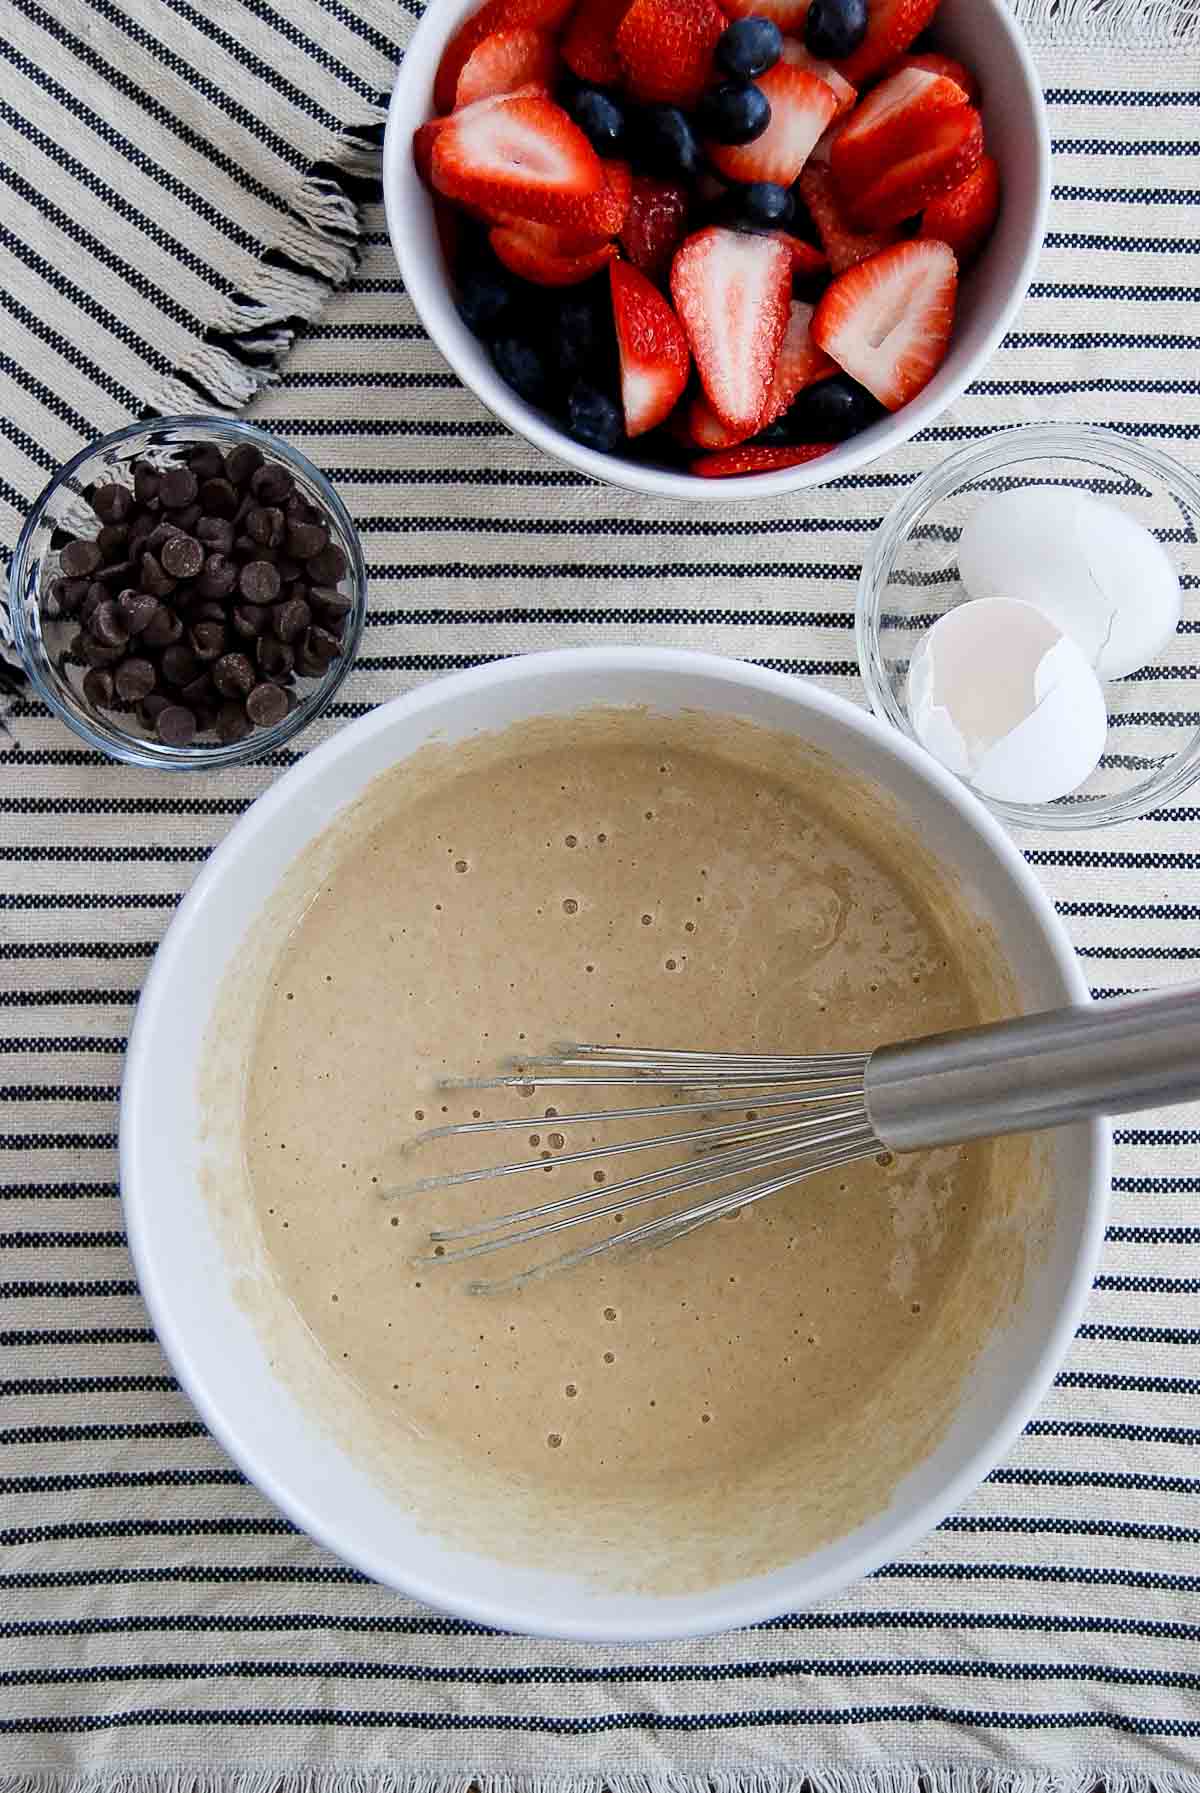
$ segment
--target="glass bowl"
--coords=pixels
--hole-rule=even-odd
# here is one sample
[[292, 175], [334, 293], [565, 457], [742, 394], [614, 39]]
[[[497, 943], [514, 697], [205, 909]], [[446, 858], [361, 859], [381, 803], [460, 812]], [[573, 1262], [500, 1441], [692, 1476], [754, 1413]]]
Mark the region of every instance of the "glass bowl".
[[859, 584], [856, 621], [857, 658], [874, 711], [916, 740], [907, 705], [907, 676], [911, 652], [928, 627], [968, 596], [958, 577], [957, 544], [963, 525], [985, 495], [1029, 485], [1080, 489], [1117, 504], [1159, 539], [1174, 563], [1182, 588], [1182, 615], [1178, 631], [1156, 659], [1141, 669], [1103, 684], [1109, 727], [1103, 757], [1083, 786], [1053, 802], [1019, 804], [980, 797], [999, 817], [1014, 827], [1064, 831], [1100, 827], [1132, 820], [1180, 796], [1200, 777], [1200, 717], [1194, 699], [1200, 660], [1200, 481], [1164, 454], [1099, 427], [1041, 424], [1004, 430], [954, 453], [915, 483], [885, 520], [870, 545]]
[[[291, 740], [326, 708], [344, 679], [357, 651], [366, 615], [367, 578], [358, 536], [346, 508], [325, 476], [295, 449], [247, 423], [222, 417], [197, 415], [166, 418], [130, 425], [89, 445], [61, 468], [34, 504], [18, 540], [10, 574], [11, 615], [15, 640], [35, 689], [52, 710], [90, 746], [121, 762], [173, 771], [202, 770], [256, 760]], [[97, 708], [83, 695], [82, 680], [87, 668], [72, 661], [66, 649], [79, 624], [73, 619], [54, 620], [42, 614], [42, 591], [57, 571], [60, 530], [89, 537], [100, 527], [85, 494], [94, 484], [120, 477], [120, 470], [136, 460], [167, 461], [174, 447], [213, 443], [223, 452], [248, 443], [288, 469], [304, 497], [324, 514], [349, 566], [343, 582], [352, 600], [342, 639], [342, 652], [318, 681], [302, 681], [296, 706], [276, 725], [256, 729], [235, 744], [197, 742], [183, 747], [166, 745], [142, 726], [134, 709], [118, 714]]]

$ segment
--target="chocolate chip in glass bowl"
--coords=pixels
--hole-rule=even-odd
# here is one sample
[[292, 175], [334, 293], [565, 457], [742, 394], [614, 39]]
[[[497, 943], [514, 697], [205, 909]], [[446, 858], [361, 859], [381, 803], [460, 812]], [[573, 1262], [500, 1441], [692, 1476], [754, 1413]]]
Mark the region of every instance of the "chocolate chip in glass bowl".
[[287, 522], [284, 512], [276, 506], [256, 506], [248, 511], [245, 520], [245, 534], [251, 543], [271, 548], [277, 547], [282, 543], [287, 532]]
[[191, 503], [196, 499], [199, 489], [199, 482], [190, 468], [183, 466], [172, 466], [162, 471], [159, 481], [159, 497], [164, 509], [178, 510]]
[[212, 683], [221, 695], [230, 699], [245, 698], [255, 686], [257, 676], [250, 660], [245, 654], [234, 652], [221, 656], [212, 666]]
[[191, 745], [197, 732], [197, 719], [192, 710], [180, 704], [169, 704], [157, 714], [155, 726], [160, 739], [165, 745], [180, 747]]
[[82, 688], [85, 699], [95, 708], [106, 709], [111, 707], [114, 693], [114, 681], [112, 673], [107, 668], [92, 667], [85, 674], [82, 681]]
[[160, 598], [169, 596], [175, 590], [175, 581], [164, 569], [153, 553], [144, 552], [141, 559], [140, 576], [140, 584], [143, 589], [155, 596]]
[[336, 585], [347, 575], [348, 567], [346, 555], [338, 544], [331, 542], [308, 562], [308, 573], [313, 582], [324, 586]]
[[305, 562], [322, 553], [329, 544], [329, 532], [323, 524], [312, 522], [294, 522], [287, 529], [286, 543], [288, 554], [297, 561]]
[[128, 617], [117, 601], [107, 597], [97, 605], [90, 616], [87, 626], [93, 639], [104, 647], [123, 648], [128, 641], [130, 633]]
[[120, 593], [117, 601], [127, 620], [130, 635], [138, 635], [145, 631], [161, 607], [159, 600], [151, 594], [130, 588]]
[[186, 458], [188, 465], [198, 481], [224, 476], [225, 466], [221, 452], [215, 443], [202, 443], [187, 451]]
[[311, 621], [311, 610], [305, 599], [294, 597], [276, 606], [272, 612], [272, 625], [274, 633], [281, 642], [293, 642], [303, 636]]
[[104, 557], [96, 540], [75, 539], [68, 542], [62, 549], [60, 555], [60, 565], [62, 573], [70, 578], [90, 577], [100, 566]]
[[138, 703], [147, 698], [156, 689], [157, 675], [153, 662], [143, 656], [131, 656], [118, 664], [113, 677], [116, 692], [122, 700], [131, 703]]
[[287, 694], [276, 685], [266, 682], [255, 685], [246, 699], [246, 712], [252, 722], [261, 727], [272, 727], [282, 721], [289, 711]]
[[162, 676], [167, 683], [180, 687], [184, 686], [199, 673], [201, 666], [189, 645], [180, 640], [165, 648], [160, 661]]
[[93, 490], [90, 501], [93, 510], [104, 525], [121, 525], [128, 519], [135, 502], [134, 493], [125, 485], [114, 482], [100, 484]]
[[159, 558], [164, 571], [174, 579], [192, 579], [199, 573], [205, 562], [205, 551], [199, 540], [187, 534], [179, 533], [172, 535], [163, 543], [159, 553]]
[[130, 535], [129, 525], [125, 523], [102, 524], [95, 539], [103, 559], [110, 562], [119, 556], [119, 552], [127, 546]]
[[214, 620], [201, 620], [194, 623], [189, 634], [190, 645], [198, 660], [205, 662], [215, 661], [225, 651], [227, 639], [226, 629], [223, 622]]
[[248, 484], [253, 476], [263, 465], [263, 457], [261, 451], [252, 443], [241, 443], [230, 450], [225, 459], [225, 466], [228, 479], [239, 487]]
[[277, 464], [268, 463], [259, 467], [250, 480], [250, 488], [259, 503], [265, 505], [281, 505], [292, 496], [296, 486], [293, 477], [287, 469]]
[[235, 486], [226, 478], [216, 477], [204, 481], [199, 488], [199, 498], [203, 515], [227, 519], [231, 519], [236, 515], [239, 505], [239, 495]]
[[225, 555], [231, 554], [235, 537], [235, 530], [232, 519], [218, 516], [201, 516], [195, 526], [195, 535], [204, 545], [206, 550], [219, 552]]
[[277, 569], [264, 559], [251, 560], [241, 568], [238, 584], [242, 597], [252, 604], [265, 605], [272, 603], [278, 596], [281, 589], [281, 581]]
[[242, 741], [251, 733], [254, 725], [247, 714], [244, 702], [237, 702], [229, 700], [222, 705], [217, 715], [216, 730], [218, 737], [222, 744], [229, 745]]
[[230, 621], [234, 633], [245, 640], [252, 640], [264, 633], [270, 625], [270, 610], [264, 607], [245, 604], [238, 604], [232, 611]]
[[154, 614], [141, 632], [141, 638], [148, 647], [156, 648], [165, 648], [178, 641], [183, 633], [183, 623], [177, 614], [167, 606], [155, 600], [156, 608]]
[[265, 678], [274, 679], [288, 676], [293, 672], [295, 661], [294, 651], [289, 644], [270, 635], [261, 636], [256, 645], [256, 658], [259, 669]]
[[134, 497], [139, 505], [148, 506], [157, 501], [159, 490], [159, 472], [150, 462], [140, 461], [135, 463], [133, 468], [134, 482]]
[[238, 569], [236, 563], [224, 554], [215, 551], [208, 555], [195, 588], [202, 597], [217, 599], [226, 598], [233, 592], [238, 581]]

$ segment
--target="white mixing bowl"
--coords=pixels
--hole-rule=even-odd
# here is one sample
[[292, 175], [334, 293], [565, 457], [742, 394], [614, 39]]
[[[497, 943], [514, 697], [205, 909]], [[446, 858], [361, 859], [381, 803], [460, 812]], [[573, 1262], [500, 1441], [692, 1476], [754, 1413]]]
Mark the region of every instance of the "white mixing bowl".
[[835, 1542], [768, 1574], [686, 1595], [610, 1591], [585, 1578], [497, 1562], [428, 1535], [324, 1428], [273, 1370], [267, 1347], [239, 1299], [240, 1264], [231, 1260], [203, 1185], [204, 1115], [198, 1073], [219, 987], [263, 904], [294, 859], [374, 778], [436, 737], [448, 742], [541, 716], [570, 716], [595, 705], [638, 704], [663, 715], [696, 710], [743, 717], [792, 734], [889, 792], [998, 939], [1027, 1009], [1089, 1000], [1072, 948], [1045, 895], [1001, 828], [964, 787], [906, 739], [845, 702], [798, 680], [730, 660], [672, 650], [605, 648], [551, 652], [513, 659], [440, 680], [378, 709], [309, 754], [254, 804], [211, 858], [178, 912], [157, 954], [139, 1005], [127, 1058], [120, 1123], [122, 1193], [132, 1254], [158, 1336], [201, 1416], [245, 1472], [294, 1522], [366, 1574], [440, 1608], [491, 1626], [598, 1641], [654, 1640], [741, 1626], [829, 1596], [904, 1550], [960, 1504], [1006, 1450], [1046, 1391], [1076, 1329], [1100, 1251], [1109, 1178], [1109, 1129], [1098, 1122], [1052, 1136], [1048, 1243], [1029, 1263], [1023, 1297], [978, 1360], [965, 1386], [956, 1417], [936, 1450], [898, 1486], [886, 1511]]

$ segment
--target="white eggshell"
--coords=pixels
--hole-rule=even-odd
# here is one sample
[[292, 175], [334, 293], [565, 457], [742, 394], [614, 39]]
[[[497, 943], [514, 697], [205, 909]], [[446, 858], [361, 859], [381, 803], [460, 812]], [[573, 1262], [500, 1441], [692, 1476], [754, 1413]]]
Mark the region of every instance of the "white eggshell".
[[1001, 596], [1033, 602], [1073, 640], [1102, 679], [1124, 676], [1153, 660], [1174, 634], [1182, 611], [1178, 576], [1167, 552], [1149, 531], [1115, 504], [1061, 488], [1029, 486], [986, 498], [973, 512], [961, 534], [958, 550], [959, 574], [972, 599]]
[[923, 637], [911, 659], [908, 680], [908, 708], [915, 734], [931, 754], [986, 795], [1001, 801], [1030, 803], [1054, 801], [1084, 782], [1101, 758], [1107, 733], [1106, 705], [1098, 679], [1078, 646], [1041, 610], [1025, 601], [995, 596], [959, 605], [941, 617]]

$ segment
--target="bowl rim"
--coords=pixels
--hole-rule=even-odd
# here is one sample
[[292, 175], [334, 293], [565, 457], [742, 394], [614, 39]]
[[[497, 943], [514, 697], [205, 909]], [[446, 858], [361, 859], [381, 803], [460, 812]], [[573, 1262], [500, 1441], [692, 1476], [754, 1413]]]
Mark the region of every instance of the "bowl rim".
[[154, 1117], [143, 1094], [144, 1070], [163, 1017], [170, 1014], [175, 966], [191, 947], [189, 935], [200, 924], [206, 903], [247, 836], [302, 799], [307, 785], [326, 767], [395, 723], [467, 699], [486, 686], [523, 681], [554, 683], [556, 675], [584, 666], [610, 674], [616, 692], [623, 672], [697, 673], [727, 682], [733, 699], [742, 687], [771, 693], [850, 728], [899, 761], [977, 832], [1028, 905], [1073, 1001], [1091, 1002], [1079, 961], [1051, 900], [1003, 828], [970, 791], [919, 748], [864, 710], [808, 681], [717, 655], [671, 648], [585, 647], [535, 652], [448, 675], [381, 705], [318, 746], [280, 777], [235, 824], [212, 854], [179, 906], [154, 957], [131, 1028], [122, 1081], [118, 1124], [121, 1195], [128, 1241], [140, 1288], [156, 1332], [183, 1389], [216, 1439], [259, 1489], [306, 1534], [376, 1582], [476, 1624], [539, 1636], [608, 1644], [670, 1641], [758, 1623], [798, 1604], [806, 1606], [840, 1592], [927, 1535], [977, 1487], [1014, 1442], [1047, 1392], [1077, 1330], [1102, 1248], [1110, 1179], [1111, 1127], [1100, 1118], [1084, 1124], [1089, 1172], [1084, 1218], [1053, 1322], [1023, 1383], [1012, 1392], [994, 1429], [961, 1462], [955, 1474], [874, 1543], [863, 1543], [840, 1564], [798, 1581], [794, 1593], [765, 1596], [751, 1580], [703, 1595], [704, 1615], [683, 1623], [647, 1603], [637, 1620], [606, 1620], [535, 1610], [520, 1599], [508, 1603], [428, 1579], [419, 1562], [398, 1566], [375, 1550], [348, 1548], [339, 1537], [336, 1517], [312, 1510], [303, 1487], [287, 1486], [259, 1458], [259, 1434], [219, 1410], [178, 1326], [142, 1218], [154, 1212], [154, 1182], [140, 1170], [142, 1140], [153, 1131]]
[[[970, 480], [1051, 456], [1117, 464], [1124, 473], [1156, 480], [1181, 495], [1200, 518], [1200, 477], [1152, 443], [1094, 424], [1047, 422], [1015, 425], [989, 433], [984, 439], [963, 445], [907, 487], [869, 541], [859, 578], [855, 614], [856, 659], [874, 714], [912, 742], [917, 739], [904, 708], [897, 701], [882, 666], [878, 612], [892, 562], [929, 509], [949, 497]], [[1119, 794], [1068, 801], [1024, 804], [976, 795], [997, 816], [1014, 828], [1062, 833], [1091, 830], [1138, 820], [1183, 795], [1200, 779], [1200, 732], [1199, 728], [1162, 771]]]
[[[92, 440], [61, 465], [36, 498], [17, 538], [9, 575], [9, 611], [14, 642], [32, 684], [43, 701], [87, 746], [118, 762], [168, 772], [206, 771], [218, 767], [252, 763], [279, 750], [327, 709], [355, 661], [366, 619], [368, 580], [360, 537], [347, 508], [331, 481], [303, 452], [258, 426], [220, 413], [182, 413], [139, 420]], [[250, 443], [310, 479], [337, 524], [349, 550], [352, 608], [348, 615], [343, 650], [320, 681], [277, 725], [253, 732], [241, 742], [178, 748], [130, 733], [113, 722], [98, 723], [66, 698], [45, 671], [40, 635], [30, 629], [26, 609], [34, 538], [53, 499], [94, 456], [162, 430], [194, 431], [204, 438]]]
[[649, 467], [579, 445], [522, 400], [494, 374], [485, 393], [468, 373], [449, 318], [443, 272], [423, 258], [403, 229], [398, 200], [398, 169], [410, 166], [412, 130], [429, 116], [429, 102], [419, 96], [420, 83], [431, 83], [435, 57], [461, 18], [450, 4], [425, 9], [397, 71], [389, 101], [383, 148], [383, 196], [391, 245], [406, 290], [429, 337], [465, 387], [498, 421], [557, 461], [607, 485], [642, 495], [693, 503], [760, 500], [829, 484], [870, 464], [913, 437], [955, 402], [990, 360], [1026, 296], [1042, 250], [1050, 200], [1051, 148], [1045, 99], [1029, 45], [1005, 0], [971, 0], [972, 6], [987, 10], [1006, 38], [1028, 94], [1035, 127], [1030, 152], [1035, 163], [1036, 197], [1018, 272], [979, 347], [935, 401], [926, 390], [826, 456], [788, 469], [716, 480]]

